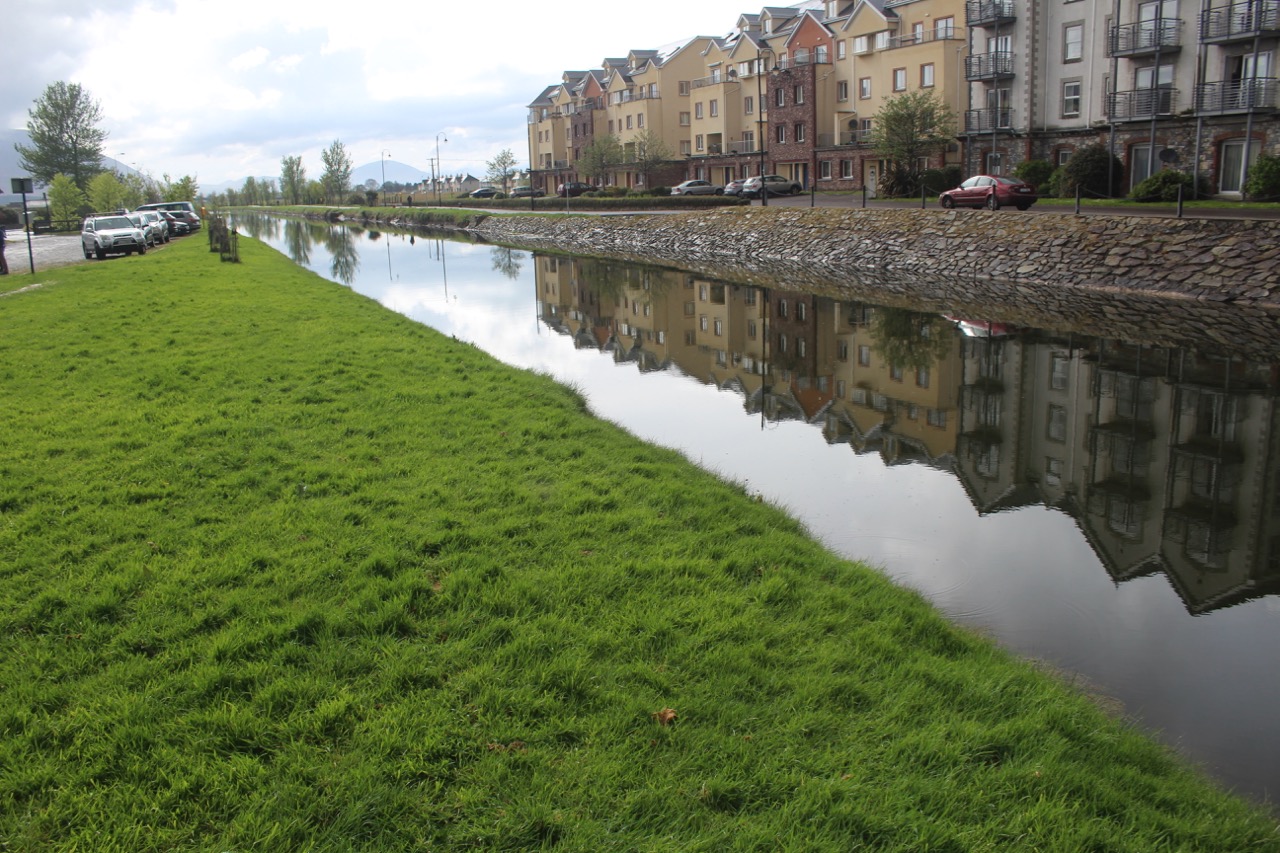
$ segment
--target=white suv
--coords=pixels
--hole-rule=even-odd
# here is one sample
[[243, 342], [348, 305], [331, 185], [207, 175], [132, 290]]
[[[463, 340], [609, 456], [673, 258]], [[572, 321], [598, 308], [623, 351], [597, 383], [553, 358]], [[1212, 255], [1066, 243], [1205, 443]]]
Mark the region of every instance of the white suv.
[[82, 227], [82, 247], [86, 258], [96, 257], [101, 260], [109, 254], [128, 254], [132, 253], [145, 254], [147, 246], [147, 240], [142, 228], [131, 221], [125, 214], [116, 215], [94, 216], [87, 218]]

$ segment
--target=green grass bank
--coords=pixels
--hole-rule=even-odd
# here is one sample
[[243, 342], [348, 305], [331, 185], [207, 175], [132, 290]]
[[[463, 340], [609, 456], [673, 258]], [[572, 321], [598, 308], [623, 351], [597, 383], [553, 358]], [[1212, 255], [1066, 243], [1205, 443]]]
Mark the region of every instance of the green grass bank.
[[781, 511], [586, 412], [580, 396], [545, 377], [518, 371], [307, 272], [253, 240], [241, 239], [241, 265], [221, 264], [197, 238], [149, 254], [37, 273], [45, 286], [0, 298], [0, 850], [25, 851], [391, 851], [430, 850], [699, 851], [1280, 851], [1275, 818], [1226, 793], [1075, 691], [943, 620], [919, 597], [827, 552]]

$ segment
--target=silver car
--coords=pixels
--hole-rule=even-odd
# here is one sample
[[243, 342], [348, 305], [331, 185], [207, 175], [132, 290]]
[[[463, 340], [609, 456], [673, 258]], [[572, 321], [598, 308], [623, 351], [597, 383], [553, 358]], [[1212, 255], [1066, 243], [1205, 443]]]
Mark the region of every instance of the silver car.
[[714, 185], [708, 181], [699, 179], [692, 179], [683, 182], [671, 188], [670, 195], [719, 195], [724, 193], [724, 187]]
[[155, 246], [165, 242], [168, 230], [166, 225], [157, 213], [150, 211], [136, 211], [126, 215], [132, 222], [143, 230], [146, 243], [150, 246]]
[[136, 224], [126, 215], [116, 215], [93, 216], [86, 219], [82, 226], [82, 247], [86, 258], [95, 257], [101, 260], [109, 254], [146, 254], [147, 240], [142, 228]]

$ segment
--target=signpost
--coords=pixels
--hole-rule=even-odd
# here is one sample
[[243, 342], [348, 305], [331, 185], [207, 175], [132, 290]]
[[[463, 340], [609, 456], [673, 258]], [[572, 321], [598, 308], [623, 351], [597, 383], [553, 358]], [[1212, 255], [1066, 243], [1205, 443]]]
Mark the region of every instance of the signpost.
[[23, 206], [23, 220], [26, 228], [28, 248], [30, 272], [35, 274], [33, 252], [31, 239], [31, 225], [27, 205], [26, 194], [34, 192], [32, 178], [11, 178], [11, 192], [21, 194]]

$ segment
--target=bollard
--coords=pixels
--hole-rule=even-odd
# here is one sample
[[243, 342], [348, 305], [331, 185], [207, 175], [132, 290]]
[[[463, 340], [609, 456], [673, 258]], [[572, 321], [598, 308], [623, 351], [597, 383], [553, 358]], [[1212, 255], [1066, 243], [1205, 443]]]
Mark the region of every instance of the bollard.
[[1075, 190], [1075, 214], [1079, 215], [1081, 211], [1081, 188], [1079, 184], [1077, 184]]
[[863, 185], [862, 190], [862, 208], [866, 209], [867, 203], [867, 190], [865, 185]]
[[1179, 184], [1177, 190], [1177, 218], [1179, 219], [1183, 218], [1183, 192], [1184, 188], [1182, 184]]

